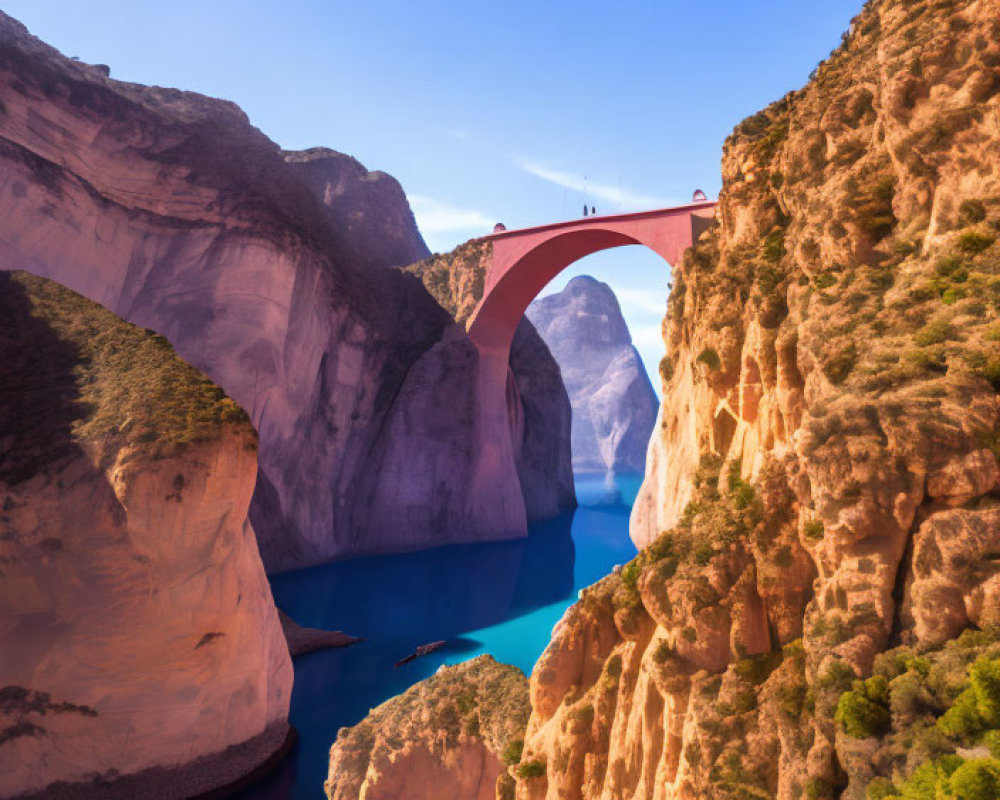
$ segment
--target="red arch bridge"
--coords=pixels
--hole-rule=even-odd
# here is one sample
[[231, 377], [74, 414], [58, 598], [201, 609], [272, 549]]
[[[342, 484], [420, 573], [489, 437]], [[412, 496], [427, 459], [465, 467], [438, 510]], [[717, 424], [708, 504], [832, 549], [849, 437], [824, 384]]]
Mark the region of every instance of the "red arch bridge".
[[682, 254], [711, 223], [716, 203], [697, 193], [695, 202], [684, 206], [609, 216], [595, 216], [518, 230], [499, 230], [482, 239], [492, 243], [492, 259], [487, 272], [483, 296], [469, 321], [468, 333], [479, 354], [477, 393], [480, 450], [471, 496], [481, 499], [500, 496], [508, 523], [527, 529], [522, 496], [517, 482], [507, 398], [511, 380], [508, 366], [511, 342], [518, 324], [531, 301], [560, 272], [578, 259], [602, 250], [627, 245], [644, 245], [674, 265]]

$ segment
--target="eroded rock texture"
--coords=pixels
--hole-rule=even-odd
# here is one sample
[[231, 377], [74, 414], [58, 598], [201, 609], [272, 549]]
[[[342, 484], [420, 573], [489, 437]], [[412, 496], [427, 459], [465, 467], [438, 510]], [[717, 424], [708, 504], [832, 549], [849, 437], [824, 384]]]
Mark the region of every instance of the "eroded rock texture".
[[726, 142], [723, 158], [724, 185], [715, 223], [677, 267], [665, 325], [664, 400], [649, 452], [646, 481], [632, 517], [632, 537], [644, 549], [635, 562], [591, 589], [564, 617], [531, 679], [532, 710], [522, 764], [537, 765], [517, 786], [519, 798], [764, 798], [997, 797], [1000, 683], [996, 676], [1000, 479], [1000, 3], [872, 0], [807, 86], [743, 122]]
[[527, 680], [517, 668], [497, 663], [489, 656], [481, 656], [455, 666], [442, 666], [434, 675], [378, 707], [356, 726], [341, 729], [330, 753], [329, 777], [324, 787], [329, 800], [379, 800], [402, 797], [412, 800], [444, 798], [451, 800], [490, 800], [513, 795], [513, 781], [505, 765], [517, 759], [529, 710]]
[[293, 671], [247, 513], [256, 477], [257, 437], [245, 413], [214, 384], [176, 357], [164, 338], [123, 322], [112, 313], [50, 281], [20, 272], [0, 275], [0, 796], [187, 798], [232, 782], [272, 755], [285, 742]]
[[[448, 542], [520, 536], [526, 532], [518, 474], [474, 492], [471, 481], [485, 432], [473, 418], [476, 357], [462, 331], [413, 278], [390, 268], [427, 255], [398, 183], [330, 150], [284, 152], [253, 127], [236, 105], [190, 93], [113, 81], [104, 70], [67, 59], [29, 35], [15, 20], [0, 15], [0, 269], [24, 269], [58, 280], [125, 318], [166, 335], [184, 358], [206, 372], [248, 411], [261, 436], [260, 474], [250, 513], [268, 570], [292, 568], [354, 553], [414, 549]], [[557, 507], [565, 489], [536, 474], [546, 508]]]
[[575, 469], [626, 472], [644, 472], [646, 451], [657, 415], [658, 402], [611, 287], [588, 276], [580, 276], [571, 280], [562, 291], [533, 301], [525, 313], [547, 344], [558, 362], [573, 408], [572, 433], [573, 465]]

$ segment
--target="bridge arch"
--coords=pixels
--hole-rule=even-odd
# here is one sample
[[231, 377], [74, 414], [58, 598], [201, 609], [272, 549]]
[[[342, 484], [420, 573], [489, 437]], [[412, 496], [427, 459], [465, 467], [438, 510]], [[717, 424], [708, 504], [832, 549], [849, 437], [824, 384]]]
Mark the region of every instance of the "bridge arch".
[[478, 351], [477, 382], [478, 457], [473, 478], [473, 497], [500, 496], [512, 512], [507, 518], [521, 517], [523, 533], [528, 529], [514, 462], [515, 447], [507, 399], [513, 378], [509, 370], [510, 345], [517, 327], [531, 301], [556, 275], [580, 258], [605, 249], [629, 245], [645, 245], [672, 265], [710, 223], [714, 212], [715, 202], [699, 201], [686, 206], [631, 214], [587, 218], [520, 230], [498, 230], [486, 238], [493, 246], [481, 301], [471, 316], [467, 333]]
[[715, 203], [704, 201], [687, 206], [633, 214], [588, 218], [533, 228], [498, 232], [486, 238], [492, 243], [493, 251], [482, 298], [469, 322], [469, 334], [479, 351], [505, 357], [518, 324], [529, 304], [547, 284], [569, 265], [586, 256], [602, 250], [629, 245], [645, 245], [672, 265], [710, 223]]

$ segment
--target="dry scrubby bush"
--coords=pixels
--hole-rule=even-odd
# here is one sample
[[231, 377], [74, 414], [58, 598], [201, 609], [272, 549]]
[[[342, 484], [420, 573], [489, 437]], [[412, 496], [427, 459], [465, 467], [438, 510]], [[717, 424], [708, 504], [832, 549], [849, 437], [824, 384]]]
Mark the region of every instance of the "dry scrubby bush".
[[[248, 448], [256, 448], [256, 435], [245, 412], [206, 376], [178, 358], [166, 338], [126, 322], [104, 308], [53, 282], [22, 272], [0, 273], [0, 296], [5, 354], [0, 365], [0, 394], [5, 386], [14, 394], [1, 395], [0, 439], [5, 433], [30, 440], [12, 449], [2, 477], [12, 482], [28, 479], [49, 460], [43, 445], [67, 439], [95, 444], [105, 453], [140, 444], [144, 456], [169, 456], [191, 443], [216, 439], [225, 427], [242, 432]], [[59, 398], [52, 397], [57, 385]]]

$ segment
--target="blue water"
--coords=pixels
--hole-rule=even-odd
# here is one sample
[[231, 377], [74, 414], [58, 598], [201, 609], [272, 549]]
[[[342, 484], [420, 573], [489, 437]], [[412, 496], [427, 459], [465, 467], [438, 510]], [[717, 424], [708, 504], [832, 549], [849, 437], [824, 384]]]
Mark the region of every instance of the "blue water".
[[[579, 508], [573, 513], [532, 527], [526, 539], [510, 542], [450, 546], [409, 554], [358, 558], [270, 577], [275, 603], [302, 625], [339, 630], [367, 639], [346, 649], [319, 651], [295, 658], [295, 678], [290, 717], [301, 738], [291, 754], [272, 775], [238, 796], [243, 800], [322, 800], [329, 749], [340, 727], [357, 723], [372, 708], [433, 673], [442, 663], [453, 664], [486, 652], [529, 673], [548, 641], [552, 628], [582, 589], [636, 555], [628, 535], [628, 516], [642, 477], [635, 475], [609, 477], [589, 474], [575, 476]], [[439, 640], [449, 642], [443, 649], [396, 669], [394, 664], [421, 644]]]

